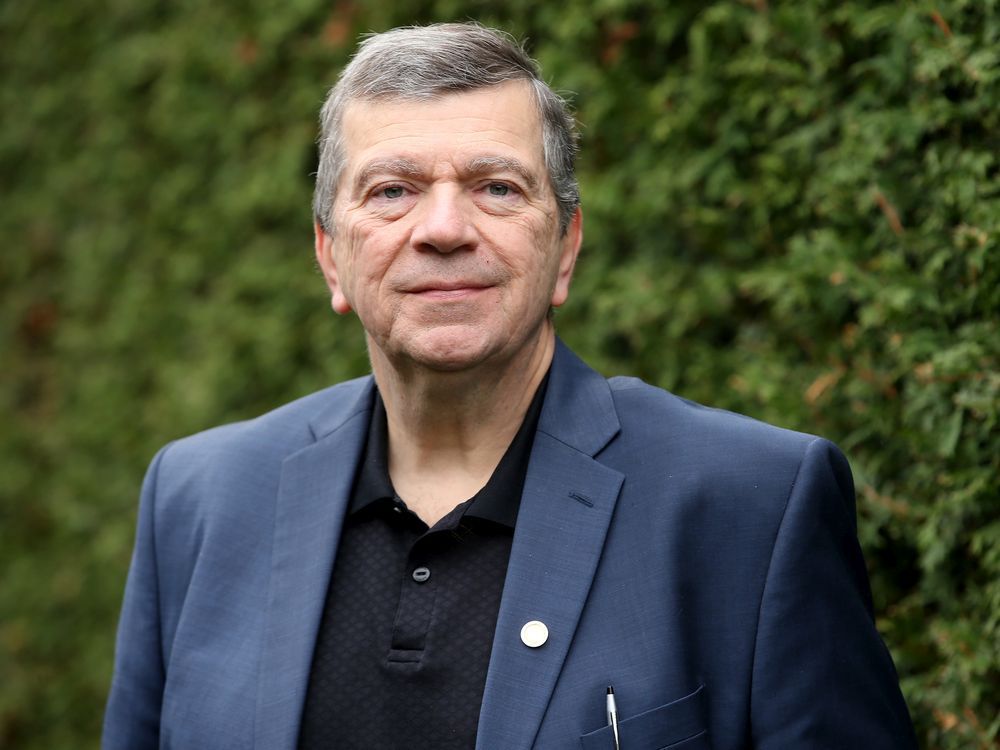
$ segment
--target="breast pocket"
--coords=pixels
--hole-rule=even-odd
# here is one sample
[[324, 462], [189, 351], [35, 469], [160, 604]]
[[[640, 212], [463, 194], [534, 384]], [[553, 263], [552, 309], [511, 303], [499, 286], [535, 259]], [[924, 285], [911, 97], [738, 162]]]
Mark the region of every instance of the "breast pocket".
[[[702, 686], [690, 694], [672, 702], [633, 716], [619, 719], [619, 736], [621, 750], [708, 750], [710, 746], [707, 733], [704, 700], [704, 687]], [[614, 750], [614, 738], [612, 728], [608, 726], [581, 736], [582, 750]]]

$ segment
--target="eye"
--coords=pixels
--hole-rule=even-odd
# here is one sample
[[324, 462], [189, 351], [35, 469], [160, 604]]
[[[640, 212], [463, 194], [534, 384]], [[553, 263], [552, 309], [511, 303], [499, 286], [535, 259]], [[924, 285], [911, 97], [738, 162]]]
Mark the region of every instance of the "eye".
[[405, 191], [402, 186], [395, 185], [383, 188], [380, 192], [384, 198], [395, 199], [403, 197]]
[[491, 183], [488, 187], [488, 191], [491, 196], [502, 197], [509, 195], [511, 191], [510, 186], [502, 183]]

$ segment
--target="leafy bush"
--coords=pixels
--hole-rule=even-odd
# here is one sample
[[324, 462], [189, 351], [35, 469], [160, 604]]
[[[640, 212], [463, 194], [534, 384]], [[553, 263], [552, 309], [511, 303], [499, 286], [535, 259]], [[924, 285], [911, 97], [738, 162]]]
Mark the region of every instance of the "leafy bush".
[[311, 258], [310, 198], [315, 112], [360, 31], [414, 22], [476, 18], [523, 35], [555, 85], [573, 91], [584, 134], [581, 178], [587, 219], [585, 247], [570, 303], [556, 319], [563, 337], [604, 373], [631, 373], [697, 400], [830, 437], [849, 452], [858, 481], [860, 533], [872, 574], [880, 627], [895, 656], [922, 743], [929, 748], [992, 748], [1000, 735], [1000, 444], [998, 432], [1000, 272], [1000, 16], [995, 0], [927, 2], [659, 2], [640, 0], [487, 3], [483, 0], [412, 0], [389, 7], [340, 1], [138, 3], [55, 0], [33, 4], [15, 1], [0, 5], [0, 171], [6, 184], [0, 227], [6, 246], [0, 264], [3, 427], [0, 433], [0, 747], [77, 748], [96, 742], [112, 658], [112, 636], [131, 547], [137, 487], [149, 456], [168, 438], [254, 414], [368, 368], [357, 323], [333, 318]]

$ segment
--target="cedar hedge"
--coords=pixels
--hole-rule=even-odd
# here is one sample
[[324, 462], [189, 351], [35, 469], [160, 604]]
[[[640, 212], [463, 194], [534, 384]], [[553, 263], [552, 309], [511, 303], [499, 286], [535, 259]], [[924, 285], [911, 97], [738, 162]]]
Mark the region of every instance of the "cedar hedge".
[[570, 304], [557, 315], [562, 336], [602, 372], [633, 374], [697, 400], [835, 439], [849, 453], [858, 484], [859, 531], [871, 571], [880, 628], [895, 657], [922, 743], [927, 748], [993, 748], [1000, 737], [1000, 442], [998, 434], [1000, 272], [1000, 14], [996, 0], [924, 2], [655, 2], [651, 0], [562, 1], [408, 0], [391, 9], [349, 0], [135, 3], [124, 0], [56, 0], [0, 5], [0, 172], [5, 182], [0, 273], [3, 426], [0, 441], [0, 747], [73, 748], [95, 744], [111, 667], [112, 639], [132, 539], [137, 489], [146, 461], [166, 439], [245, 417], [367, 369], [358, 325], [332, 316], [311, 259], [309, 200], [317, 107], [361, 31], [415, 22], [477, 18], [523, 36], [553, 82], [573, 92], [584, 134], [580, 173], [587, 216], [585, 245]]

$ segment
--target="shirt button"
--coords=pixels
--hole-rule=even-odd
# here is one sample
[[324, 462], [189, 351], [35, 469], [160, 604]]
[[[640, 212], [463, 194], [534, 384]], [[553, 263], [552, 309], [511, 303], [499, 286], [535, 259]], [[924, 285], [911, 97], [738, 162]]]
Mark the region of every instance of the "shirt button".
[[413, 570], [412, 575], [413, 580], [419, 583], [426, 582], [430, 576], [430, 572], [429, 568], [421, 566]]

